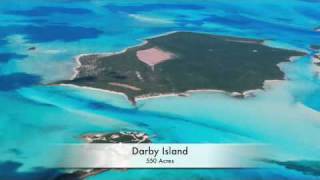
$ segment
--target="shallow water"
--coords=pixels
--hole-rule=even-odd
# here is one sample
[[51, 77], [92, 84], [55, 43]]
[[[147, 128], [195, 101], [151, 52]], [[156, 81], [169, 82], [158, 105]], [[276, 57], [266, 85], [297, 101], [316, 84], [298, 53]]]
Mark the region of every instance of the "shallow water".
[[[75, 62], [71, 59], [76, 55], [84, 53], [109, 52], [120, 51], [127, 47], [139, 44], [147, 37], [178, 30], [203, 32], [217, 34], [256, 38], [268, 40], [268, 45], [283, 48], [300, 49], [310, 53], [309, 44], [320, 44], [320, 33], [312, 31], [314, 27], [319, 26], [319, 13], [320, 3], [300, 0], [264, 1], [249, 0], [245, 3], [228, 2], [220, 0], [205, 1], [195, 4], [191, 1], [171, 1], [167, 3], [152, 1], [142, 3], [106, 1], [73, 1], [69, 3], [62, 1], [43, 2], [39, 0], [33, 0], [28, 3], [5, 1], [0, 2], [0, 11], [4, 14], [0, 18], [0, 53], [16, 53], [0, 63], [0, 118], [1, 162], [11, 161], [22, 164], [18, 172], [14, 170], [0, 173], [4, 178], [10, 174], [17, 179], [43, 179], [45, 173], [52, 176], [52, 172], [41, 172], [31, 168], [47, 166], [44, 162], [57, 160], [45, 154], [52, 143], [75, 143], [80, 142], [79, 136], [85, 133], [118, 131], [122, 129], [141, 130], [153, 135], [153, 142], [224, 143], [253, 143], [257, 142], [270, 143], [279, 153], [279, 160], [296, 159], [320, 160], [320, 146], [317, 141], [320, 137], [320, 81], [312, 72], [310, 55], [290, 63], [281, 64], [281, 68], [286, 74], [286, 78], [290, 80], [265, 91], [258, 93], [257, 97], [241, 100], [217, 93], [196, 93], [189, 97], [166, 97], [139, 101], [138, 106], [133, 108], [123, 96], [80, 88], [59, 86], [43, 86], [42, 84], [68, 78], [72, 75]], [[317, 178], [280, 167], [275, 170], [145, 170], [133, 170], [122, 172], [107, 172], [89, 179], [125, 179], [129, 178], [144, 179], [200, 179], [221, 178], [228, 179], [252, 177], [263, 179], [286, 177], [292, 179]], [[46, 10], [36, 9], [40, 6], [47, 6]], [[34, 46], [37, 50], [27, 51]]]

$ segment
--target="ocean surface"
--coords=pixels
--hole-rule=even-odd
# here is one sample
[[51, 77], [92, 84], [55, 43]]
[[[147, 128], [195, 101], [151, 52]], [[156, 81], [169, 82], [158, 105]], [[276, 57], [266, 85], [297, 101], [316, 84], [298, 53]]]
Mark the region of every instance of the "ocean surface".
[[[121, 130], [136, 130], [145, 132], [153, 136], [152, 141], [166, 143], [269, 143], [280, 155], [274, 159], [283, 161], [290, 160], [305, 160], [320, 161], [320, 80], [313, 70], [311, 58], [315, 51], [309, 48], [311, 44], [320, 44], [320, 32], [316, 32], [313, 28], [320, 26], [320, 0], [251, 0], [241, 1], [207, 0], [199, 1], [183, 0], [162, 1], [152, 0], [145, 1], [77, 0], [54, 0], [50, 1], [34, 0], [22, 1], [0, 0], [0, 118], [0, 180], [25, 180], [52, 179], [59, 171], [49, 168], [47, 164], [60, 160], [50, 154], [50, 146], [54, 144], [82, 142], [80, 136], [86, 133], [106, 132], [115, 132]], [[143, 39], [172, 31], [190, 31], [261, 39], [265, 40], [267, 45], [281, 48], [296, 49], [307, 52], [307, 56], [290, 63], [283, 63], [279, 65], [288, 80], [258, 93], [256, 97], [245, 99], [236, 99], [220, 93], [195, 93], [188, 97], [166, 97], [143, 100], [138, 102], [137, 107], [133, 107], [123, 96], [99, 91], [67, 86], [47, 86], [48, 83], [64, 79], [70, 79], [74, 72], [75, 63], [74, 57], [80, 54], [89, 53], [116, 52], [142, 43]], [[284, 179], [320, 179], [320, 172], [316, 174], [292, 170], [276, 165], [275, 169], [191, 170], [145, 170], [109, 171], [89, 178], [90, 180], [113, 179], [121, 180], [162, 179], [170, 180], [185, 179], [191, 180], [210, 179]], [[34, 46], [36, 50], [27, 50]]]

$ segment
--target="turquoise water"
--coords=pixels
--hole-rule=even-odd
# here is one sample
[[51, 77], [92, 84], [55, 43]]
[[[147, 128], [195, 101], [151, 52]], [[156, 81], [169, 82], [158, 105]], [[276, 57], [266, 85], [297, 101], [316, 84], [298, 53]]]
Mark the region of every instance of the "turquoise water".
[[[86, 133], [101, 132], [112, 132], [125, 129], [132, 130], [141, 130], [153, 135], [153, 142], [222, 143], [270, 143], [280, 154], [275, 158], [280, 160], [297, 159], [319, 160], [320, 116], [320, 80], [312, 73], [311, 55], [300, 59], [292, 63], [279, 65], [289, 80], [265, 91], [259, 92], [257, 97], [241, 100], [217, 93], [196, 93], [189, 97], [166, 97], [139, 101], [138, 107], [132, 107], [124, 97], [104, 92], [72, 87], [56, 86], [43, 86], [42, 84], [72, 77], [74, 64], [73, 57], [83, 53], [112, 52], [122, 50], [127, 47], [140, 44], [144, 38], [172, 31], [184, 30], [263, 39], [268, 40], [266, 44], [282, 48], [299, 49], [312, 54], [309, 44], [320, 44], [320, 33], [312, 30], [319, 25], [320, 14], [318, 12], [320, 5], [317, 1], [299, 0], [268, 1], [248, 0], [241, 3], [212, 0], [195, 3], [191, 1], [177, 1], [163, 2], [154, 0], [133, 3], [129, 1], [55, 1], [45, 2], [38, 0], [15, 2], [5, 0], [0, 2], [0, 85], [0, 135], [1, 169], [9, 169], [0, 173], [1, 177], [8, 179], [47, 179], [56, 173], [46, 169], [48, 162], [58, 160], [47, 153], [50, 145], [57, 143], [77, 143], [81, 141], [79, 136]], [[248, 179], [248, 177], [263, 179], [279, 178], [300, 179], [314, 179], [318, 177], [280, 167], [269, 170], [149, 170], [110, 171], [88, 179], [211, 179], [215, 178], [230, 179]], [[37, 50], [27, 51], [34, 46]]]

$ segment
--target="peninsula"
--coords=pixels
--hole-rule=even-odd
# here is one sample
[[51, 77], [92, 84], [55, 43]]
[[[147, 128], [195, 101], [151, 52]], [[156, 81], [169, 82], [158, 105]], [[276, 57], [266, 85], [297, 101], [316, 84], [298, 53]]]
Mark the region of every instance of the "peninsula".
[[77, 60], [80, 64], [73, 79], [59, 82], [65, 84], [71, 84], [108, 90], [123, 93], [134, 103], [136, 97], [152, 96], [163, 94], [177, 94], [184, 93], [190, 90], [219, 90], [232, 93], [233, 92], [241, 93], [248, 90], [257, 89], [262, 89], [265, 80], [280, 80], [284, 79], [284, 74], [278, 67], [278, 63], [288, 61], [291, 56], [304, 56], [304, 52], [269, 47], [263, 44], [263, 40], [213, 35], [201, 33], [187, 32], [174, 32], [172, 33], [147, 39], [144, 44], [129, 48], [122, 52], [108, 55], [104, 54], [80, 55]]

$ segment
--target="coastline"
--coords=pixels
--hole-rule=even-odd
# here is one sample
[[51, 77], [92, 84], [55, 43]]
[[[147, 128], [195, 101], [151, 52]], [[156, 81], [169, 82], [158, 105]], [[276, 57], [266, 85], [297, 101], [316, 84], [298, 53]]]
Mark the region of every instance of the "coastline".
[[97, 88], [86, 86], [80, 86], [72, 84], [67, 84], [61, 83], [63, 84], [56, 84], [56, 86], [62, 86], [76, 88], [80, 88], [90, 90], [101, 92], [114, 94], [122, 96], [126, 98], [127, 99], [128, 99], [127, 95], [123, 93], [109, 90]]
[[[254, 97], [257, 93], [273, 87], [282, 83], [282, 82], [288, 80], [283, 77], [283, 79], [269, 80], [265, 80], [261, 88], [255, 89], [251, 89], [241, 92], [228, 92], [223, 90], [215, 89], [200, 89], [188, 90], [184, 92], [178, 93], [163, 93], [147, 94], [138, 96], [131, 99], [124, 93], [110, 90], [102, 89], [86, 86], [82, 86], [71, 84], [56, 84], [62, 86], [66, 86], [78, 88], [82, 88], [92, 90], [114, 94], [124, 96], [127, 100], [135, 105], [139, 101], [163, 97], [178, 96], [189, 96], [195, 93], [221, 93], [233, 97], [239, 98], [243, 98]], [[151, 36], [144, 38], [142, 42], [136, 45], [130, 46], [121, 50], [116, 52], [94, 53], [78, 54], [80, 55], [75, 56], [76, 65], [73, 69], [74, 73], [71, 77], [70, 80], [74, 79], [78, 76], [79, 72], [78, 68], [80, 68], [82, 64], [80, 59], [85, 56], [96, 56], [105, 57], [125, 53], [128, 49], [144, 45], [148, 43], [148, 39], [169, 35], [180, 31], [168, 31], [170, 32], [162, 33], [157, 35]], [[292, 56], [288, 58], [288, 61], [281, 62], [277, 64], [278, 66], [283, 63], [288, 63], [293, 62], [304, 56]], [[273, 46], [268, 45], [265, 40], [262, 40], [261, 44], [265, 46], [271, 47]], [[286, 48], [273, 47], [279, 49], [284, 49]], [[307, 54], [307, 51], [301, 51], [303, 52]], [[317, 72], [320, 72], [320, 69], [318, 68]], [[208, 32], [204, 34], [209, 34]], [[240, 38], [242, 37], [237, 37]]]
[[74, 72], [72, 76], [71, 75], [70, 80], [72, 80], [76, 78], [79, 72], [78, 68], [80, 68], [82, 64], [81, 65], [80, 58], [83, 56], [88, 55], [90, 54], [80, 54], [74, 57], [74, 61], [76, 62], [76, 66], [73, 68], [73, 72]]
[[136, 104], [137, 100], [135, 99], [130, 99], [125, 93], [109, 90], [97, 88], [86, 86], [80, 86], [72, 84], [68, 84], [62, 83], [60, 84], [55, 84], [55, 86], [61, 86], [74, 88], [78, 88], [88, 90], [96, 91], [104, 93], [110, 93], [108, 94], [118, 95], [124, 98], [129, 102], [130, 102], [134, 105]]
[[[289, 62], [290, 63], [290, 62], [294, 62], [297, 61], [300, 58], [304, 56], [292, 56], [289, 58], [289, 61], [291, 61]], [[286, 63], [286, 62], [282, 62], [282, 63]], [[287, 62], [288, 63], [288, 62]], [[279, 65], [279, 64], [278, 64]]]
[[145, 38], [141, 39], [138, 39], [138, 40], [143, 42], [139, 43], [136, 45], [129, 46], [121, 50], [113, 52], [92, 53], [87, 53], [79, 54], [77, 55], [73, 58], [76, 63], [76, 65], [73, 69], [74, 74], [70, 77], [70, 80], [72, 80], [75, 78], [76, 78], [79, 73], [79, 72], [78, 68], [81, 67], [81, 58], [85, 56], [100, 56], [105, 57], [119, 54], [124, 53], [125, 53], [128, 49], [140, 46], [142, 46], [148, 43], [148, 39], [150, 39], [155, 38], [172, 34], [177, 32], [179, 31], [168, 31], [170, 32], [162, 33], [157, 35], [149, 36]]
[[80, 54], [74, 57], [74, 61], [76, 62], [76, 66], [73, 68], [73, 72], [74, 72], [72, 76], [71, 76], [69, 80], [73, 80], [74, 79], [78, 76], [79, 72], [78, 68], [79, 69], [82, 65], [81, 60], [82, 57], [89, 56], [91, 56], [106, 57], [110, 56], [123, 53], [126, 52], [127, 49], [132, 48], [130, 47], [127, 48], [117, 52], [112, 52], [96, 53], [91, 53], [93, 54], [88, 53]]
[[79, 70], [78, 70], [81, 66], [82, 65], [81, 62], [80, 58], [84, 57], [85, 56], [91, 56], [98, 55], [102, 55], [103, 53], [100, 54], [99, 52], [99, 54], [95, 53], [91, 54], [87, 53], [88, 54], [80, 54], [74, 57], [74, 59], [76, 63], [76, 65], [73, 69], [74, 74], [70, 77], [70, 80], [72, 80], [76, 78], [79, 73]]
[[122, 96], [134, 105], [139, 102], [147, 100], [160, 98], [169, 97], [188, 97], [193, 95], [191, 94], [200, 93], [211, 93], [215, 94], [217, 93], [225, 95], [230, 97], [237, 98], [241, 98], [239, 99], [246, 98], [254, 97], [258, 94], [256, 93], [262, 92], [265, 90], [273, 88], [275, 86], [282, 84], [284, 80], [266, 80], [263, 85], [263, 88], [259, 89], [255, 89], [247, 90], [243, 92], [229, 92], [221, 90], [215, 89], [201, 89], [189, 90], [184, 92], [178, 93], [167, 93], [151, 94], [147, 94], [135, 97], [134, 99], [131, 99], [124, 93], [110, 90], [95, 88], [87, 86], [80, 86], [72, 84], [55, 84], [58, 86], [62, 86], [76, 88], [81, 88], [83, 89], [97, 91]]

